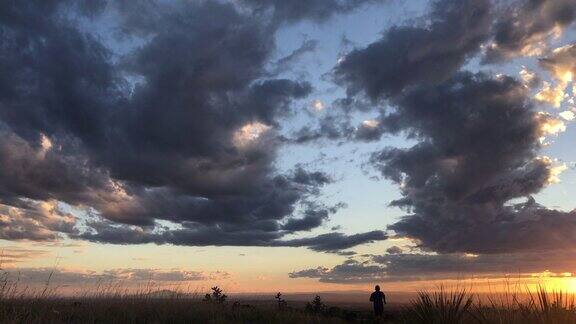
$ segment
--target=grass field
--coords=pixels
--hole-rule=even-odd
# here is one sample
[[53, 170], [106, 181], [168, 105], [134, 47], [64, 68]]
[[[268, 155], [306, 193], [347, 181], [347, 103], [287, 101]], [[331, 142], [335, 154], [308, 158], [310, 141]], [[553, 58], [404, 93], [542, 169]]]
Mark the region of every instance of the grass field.
[[22, 283], [5, 280], [0, 283], [0, 322], [5, 323], [376, 323], [428, 323], [432, 324], [471, 323], [506, 323], [515, 324], [550, 323], [555, 324], [576, 323], [576, 307], [574, 295], [561, 292], [546, 291], [542, 288], [536, 291], [511, 291], [480, 296], [463, 289], [448, 289], [440, 287], [433, 291], [422, 291], [406, 305], [387, 307], [384, 318], [374, 318], [368, 308], [341, 307], [326, 304], [320, 296], [306, 303], [287, 302], [280, 296], [271, 295], [269, 300], [230, 299], [216, 286], [206, 295], [191, 293], [157, 290], [148, 287], [137, 292], [124, 290], [117, 286], [102, 287], [90, 293], [73, 297], [61, 297], [48, 281], [45, 287], [32, 291], [24, 287]]
[[112, 296], [99, 298], [66, 298], [46, 297], [2, 299], [0, 303], [0, 318], [3, 323], [346, 323], [350, 322], [365, 323], [458, 323], [576, 323], [576, 314], [572, 296], [561, 293], [536, 292], [533, 298], [521, 303], [511, 295], [507, 301], [495, 295], [492, 302], [478, 303], [473, 296], [463, 291], [437, 291], [429, 293], [420, 292], [419, 297], [401, 309], [393, 311], [389, 310], [382, 319], [375, 319], [367, 310], [349, 310], [322, 305], [319, 309], [293, 308], [289, 306], [279, 307], [275, 303], [253, 305], [231, 301], [215, 302], [208, 302], [193, 298], [173, 296], [167, 297], [150, 297], [143, 295]]

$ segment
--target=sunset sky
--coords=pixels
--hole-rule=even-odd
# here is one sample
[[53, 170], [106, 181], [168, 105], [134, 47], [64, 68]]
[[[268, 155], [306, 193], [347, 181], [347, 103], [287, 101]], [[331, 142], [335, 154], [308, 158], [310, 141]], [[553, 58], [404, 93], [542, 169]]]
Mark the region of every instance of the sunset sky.
[[306, 292], [369, 289], [378, 282], [387, 290], [410, 291], [441, 282], [471, 282], [481, 287], [515, 278], [531, 284], [539, 281], [576, 292], [576, 98], [576, 3], [572, 0], [319, 0], [297, 1], [271, 0], [137, 0], [49, 0], [27, 1], [0, 1], [0, 269], [25, 283], [39, 286], [53, 272], [53, 281], [66, 292], [92, 288], [103, 280], [136, 287], [152, 281], [163, 287], [186, 287], [200, 292], [217, 283], [230, 292]]

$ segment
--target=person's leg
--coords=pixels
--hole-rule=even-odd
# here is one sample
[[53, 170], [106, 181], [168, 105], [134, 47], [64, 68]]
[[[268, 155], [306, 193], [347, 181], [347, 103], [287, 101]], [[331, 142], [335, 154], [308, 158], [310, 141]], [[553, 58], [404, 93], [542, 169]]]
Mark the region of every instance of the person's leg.
[[376, 316], [382, 316], [383, 312], [383, 305], [375, 305], [375, 312]]

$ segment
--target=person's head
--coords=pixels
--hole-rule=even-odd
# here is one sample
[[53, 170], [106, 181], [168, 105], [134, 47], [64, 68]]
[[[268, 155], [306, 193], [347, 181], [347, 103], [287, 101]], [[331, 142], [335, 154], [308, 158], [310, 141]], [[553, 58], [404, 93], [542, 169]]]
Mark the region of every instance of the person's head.
[[378, 285], [376, 285], [375, 288], [376, 291], [380, 291], [380, 286]]

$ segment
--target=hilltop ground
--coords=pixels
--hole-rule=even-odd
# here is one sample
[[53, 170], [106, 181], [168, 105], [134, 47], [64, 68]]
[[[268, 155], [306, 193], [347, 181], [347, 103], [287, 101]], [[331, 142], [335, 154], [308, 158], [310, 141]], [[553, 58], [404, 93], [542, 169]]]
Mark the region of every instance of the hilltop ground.
[[479, 297], [463, 290], [451, 291], [442, 290], [418, 293], [408, 304], [388, 304], [383, 318], [374, 318], [368, 304], [334, 302], [334, 296], [327, 295], [333, 304], [326, 302], [319, 296], [307, 302], [292, 300], [285, 300], [283, 296], [269, 296], [267, 301], [263, 295], [250, 298], [243, 296], [229, 298], [215, 286], [211, 293], [203, 297], [169, 293], [162, 291], [134, 294], [120, 294], [85, 297], [65, 298], [41, 294], [32, 298], [11, 294], [6, 289], [0, 297], [0, 322], [5, 323], [273, 323], [438, 323], [446, 324], [467, 323], [555, 324], [576, 323], [576, 306], [574, 296], [570, 294], [541, 290], [521, 296], [515, 293], [508, 293]]

